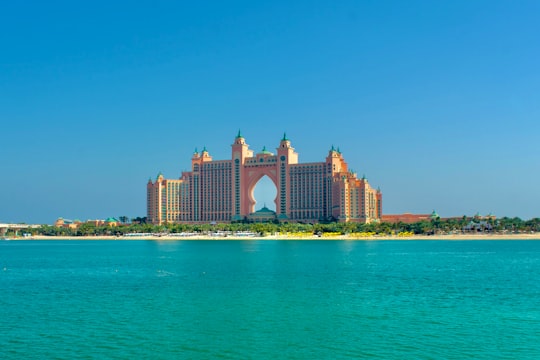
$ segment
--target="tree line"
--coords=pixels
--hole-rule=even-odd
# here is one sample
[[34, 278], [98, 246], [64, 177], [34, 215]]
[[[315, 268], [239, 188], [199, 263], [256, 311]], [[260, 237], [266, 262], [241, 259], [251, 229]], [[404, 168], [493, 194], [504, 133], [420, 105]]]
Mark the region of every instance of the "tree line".
[[[540, 218], [535, 218], [528, 220], [523, 220], [517, 217], [511, 218], [505, 217], [498, 219], [482, 219], [464, 216], [460, 218], [423, 220], [413, 223], [403, 223], [375, 222], [366, 224], [362, 223], [342, 223], [338, 222], [320, 223], [303, 223], [283, 222], [251, 223], [247, 221], [228, 223], [206, 224], [178, 224], [174, 223], [159, 225], [150, 224], [145, 222], [145, 218], [136, 218], [138, 221], [113, 227], [105, 225], [99, 226], [89, 223], [83, 223], [74, 229], [44, 225], [38, 228], [18, 229], [17, 235], [23, 234], [53, 236], [120, 236], [137, 233], [152, 234], [173, 234], [186, 233], [209, 234], [220, 232], [226, 233], [249, 232], [264, 235], [278, 233], [287, 233], [321, 235], [325, 233], [343, 234], [360, 233], [371, 233], [377, 235], [398, 235], [402, 233], [411, 233], [417, 235], [430, 235], [480, 233], [531, 233], [540, 232]], [[15, 230], [9, 230], [6, 236], [15, 236]]]

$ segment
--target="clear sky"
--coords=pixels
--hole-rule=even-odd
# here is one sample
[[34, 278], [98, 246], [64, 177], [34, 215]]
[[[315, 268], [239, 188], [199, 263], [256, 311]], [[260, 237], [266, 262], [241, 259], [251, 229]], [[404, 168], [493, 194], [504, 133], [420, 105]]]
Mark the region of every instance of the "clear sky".
[[[323, 161], [332, 145], [339, 146], [350, 167], [383, 191], [383, 213], [428, 213], [435, 209], [442, 217], [493, 213], [526, 219], [540, 216], [540, 2], [536, 0], [392, 1], [147, 1], [20, 1], [3, 1], [0, 10], [0, 222], [52, 223], [58, 217], [83, 220], [125, 215], [129, 217], [146, 216], [146, 182], [161, 172], [168, 178], [179, 178], [181, 171], [189, 169], [193, 149], [206, 146], [214, 159], [230, 159], [231, 144], [239, 128], [253, 150], [275, 149], [285, 131], [303, 162]], [[263, 195], [273, 190], [257, 186], [257, 204], [272, 202]]]

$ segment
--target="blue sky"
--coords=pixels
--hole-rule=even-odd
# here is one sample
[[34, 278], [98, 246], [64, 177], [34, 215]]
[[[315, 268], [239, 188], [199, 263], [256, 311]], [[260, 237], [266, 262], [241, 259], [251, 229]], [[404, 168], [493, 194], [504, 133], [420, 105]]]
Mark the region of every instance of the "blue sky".
[[[384, 213], [428, 213], [435, 209], [442, 217], [492, 213], [498, 216], [518, 216], [525, 219], [540, 216], [540, 71], [540, 1], [411, 1], [352, 1], [192, 2], [28, 1], [4, 2], [0, 7], [0, 133], [1, 139], [0, 222], [52, 223], [58, 217], [86, 219], [113, 216], [145, 216], [146, 181], [160, 172], [173, 179], [189, 168], [193, 149], [207, 147], [214, 159], [227, 159], [238, 128], [255, 151], [275, 148], [286, 131], [302, 162], [322, 161], [332, 145], [339, 146], [350, 167], [382, 190]], [[258, 204], [272, 202], [263, 195], [276, 190], [262, 185], [256, 188]]]

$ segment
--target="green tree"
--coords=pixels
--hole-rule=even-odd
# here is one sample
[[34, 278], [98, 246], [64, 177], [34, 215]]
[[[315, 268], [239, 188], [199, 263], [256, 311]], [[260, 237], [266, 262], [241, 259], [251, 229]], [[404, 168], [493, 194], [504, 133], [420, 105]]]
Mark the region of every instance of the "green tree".
[[96, 235], [97, 230], [95, 224], [89, 223], [84, 223], [80, 225], [76, 231], [76, 235], [79, 236], [89, 236]]

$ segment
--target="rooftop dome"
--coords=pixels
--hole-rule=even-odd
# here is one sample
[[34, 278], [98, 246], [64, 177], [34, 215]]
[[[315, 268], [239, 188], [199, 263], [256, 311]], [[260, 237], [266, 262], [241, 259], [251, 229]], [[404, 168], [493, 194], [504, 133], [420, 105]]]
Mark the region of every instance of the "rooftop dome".
[[254, 212], [257, 213], [274, 213], [276, 212], [268, 208], [267, 207], [265, 204], [262, 208]]
[[259, 154], [269, 155], [273, 155], [273, 153], [271, 153], [271, 152], [267, 150], [265, 146], [264, 145], [262, 150]]

